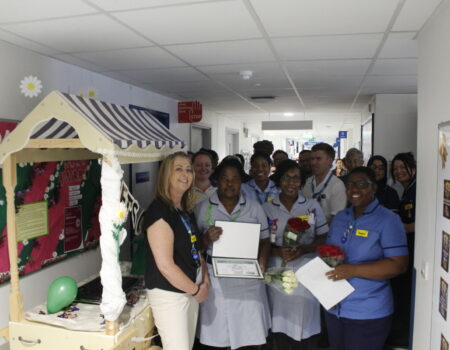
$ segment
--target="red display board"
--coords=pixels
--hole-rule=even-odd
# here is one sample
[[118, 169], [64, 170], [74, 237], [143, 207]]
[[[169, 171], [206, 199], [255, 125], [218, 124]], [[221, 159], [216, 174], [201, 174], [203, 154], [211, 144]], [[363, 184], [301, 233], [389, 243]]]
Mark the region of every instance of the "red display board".
[[193, 123], [201, 121], [202, 117], [202, 106], [200, 102], [196, 101], [185, 101], [183, 102], [179, 102], [178, 105], [178, 122], [181, 123]]

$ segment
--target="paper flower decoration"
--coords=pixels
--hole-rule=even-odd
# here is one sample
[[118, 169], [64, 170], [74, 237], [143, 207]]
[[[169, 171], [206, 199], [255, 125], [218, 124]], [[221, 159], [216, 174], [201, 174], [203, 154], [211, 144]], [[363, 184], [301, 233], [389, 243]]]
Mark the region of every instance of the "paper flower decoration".
[[128, 211], [128, 210], [124, 202], [120, 202], [118, 205], [116, 213], [116, 217], [113, 220], [114, 224], [118, 226], [123, 225], [125, 222], [127, 217]]
[[78, 96], [82, 97], [91, 98], [98, 98], [99, 94], [97, 89], [94, 87], [84, 87], [78, 91]]
[[33, 76], [29, 75], [31, 76], [24, 77], [24, 79], [20, 81], [20, 86], [21, 93], [27, 97], [32, 98], [36, 97], [41, 93], [42, 89], [42, 83], [37, 77]]

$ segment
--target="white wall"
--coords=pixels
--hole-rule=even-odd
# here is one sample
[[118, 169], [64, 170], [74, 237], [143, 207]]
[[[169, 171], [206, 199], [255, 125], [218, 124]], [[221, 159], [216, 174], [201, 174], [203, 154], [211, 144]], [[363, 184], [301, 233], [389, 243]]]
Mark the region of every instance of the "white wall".
[[375, 102], [373, 106], [375, 115], [374, 132], [374, 146], [373, 148], [374, 154], [382, 155], [390, 161], [398, 152], [412, 152], [416, 156], [417, 142], [417, 94], [377, 94], [375, 97]]
[[[416, 245], [415, 266], [419, 271], [422, 262], [428, 262], [433, 272], [435, 239], [434, 235], [436, 214], [441, 212], [441, 208], [436, 208], [437, 179], [438, 137], [438, 124], [450, 120], [450, 47], [448, 43], [448, 33], [450, 33], [450, 3], [446, 1], [436, 14], [423, 29], [418, 37], [419, 46], [418, 85], [418, 129], [417, 142], [418, 150], [417, 154], [418, 164], [417, 189], [416, 228]], [[436, 300], [432, 301], [433, 289], [433, 273], [427, 281], [418, 273], [416, 287], [416, 297], [414, 335], [414, 350], [431, 349], [430, 344], [432, 337], [434, 342], [439, 335], [431, 330], [432, 319], [431, 315], [432, 307], [436, 307]], [[433, 349], [439, 349], [438, 345]]]
[[[189, 124], [177, 124], [177, 101], [155, 93], [67, 64], [0, 41], [0, 119], [22, 120], [37, 104], [44, 97], [53, 90], [57, 90], [77, 94], [79, 90], [85, 87], [95, 87], [99, 94], [99, 99], [106, 101], [123, 105], [134, 104], [165, 112], [170, 114], [170, 127], [172, 131], [189, 145]], [[99, 253], [92, 251], [39, 271], [21, 279], [21, 287], [24, 294], [26, 309], [46, 299], [47, 287], [52, 280], [62, 275], [70, 275], [79, 281], [99, 271], [100, 263]], [[39, 97], [31, 99], [22, 95], [19, 90], [20, 81], [27, 75], [37, 76], [43, 82], [43, 91]], [[9, 283], [2, 283], [0, 287], [0, 329], [8, 325], [8, 305]], [[152, 196], [152, 189], [156, 174], [156, 169], [153, 163], [146, 166], [150, 171], [150, 182], [137, 186], [142, 196], [148, 193], [148, 197]], [[149, 203], [143, 203], [144, 207]], [[0, 345], [4, 341], [0, 340]]]

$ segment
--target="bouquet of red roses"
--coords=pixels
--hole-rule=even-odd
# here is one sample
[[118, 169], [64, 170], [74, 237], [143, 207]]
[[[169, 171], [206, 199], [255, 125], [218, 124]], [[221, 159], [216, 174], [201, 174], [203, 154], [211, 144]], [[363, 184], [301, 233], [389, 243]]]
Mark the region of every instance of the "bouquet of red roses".
[[287, 222], [287, 224], [283, 234], [283, 247], [299, 247], [301, 238], [310, 227], [309, 222], [299, 217], [291, 217]]
[[316, 250], [323, 261], [333, 268], [343, 263], [344, 259], [344, 251], [340, 248], [338, 246], [329, 244], [324, 244], [326, 245], [321, 245], [316, 248]]

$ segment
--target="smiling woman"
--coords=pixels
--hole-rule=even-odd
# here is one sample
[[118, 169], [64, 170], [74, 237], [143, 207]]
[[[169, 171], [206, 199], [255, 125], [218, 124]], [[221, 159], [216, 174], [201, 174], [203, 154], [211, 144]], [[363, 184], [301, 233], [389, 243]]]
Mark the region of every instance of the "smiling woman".
[[326, 244], [333, 244], [340, 247], [345, 253], [345, 262], [326, 274], [334, 281], [345, 279], [355, 288], [354, 292], [338, 304], [336, 308], [325, 313], [325, 317], [329, 334], [330, 342], [333, 349], [364, 349], [381, 350], [390, 331], [392, 322], [393, 306], [393, 301], [389, 279], [405, 272], [408, 264], [408, 250], [404, 228], [399, 217], [391, 211], [380, 205], [375, 196], [376, 190], [375, 175], [372, 169], [365, 167], [358, 167], [353, 169], [347, 177], [346, 186], [346, 194], [351, 206], [337, 214], [332, 222]]

